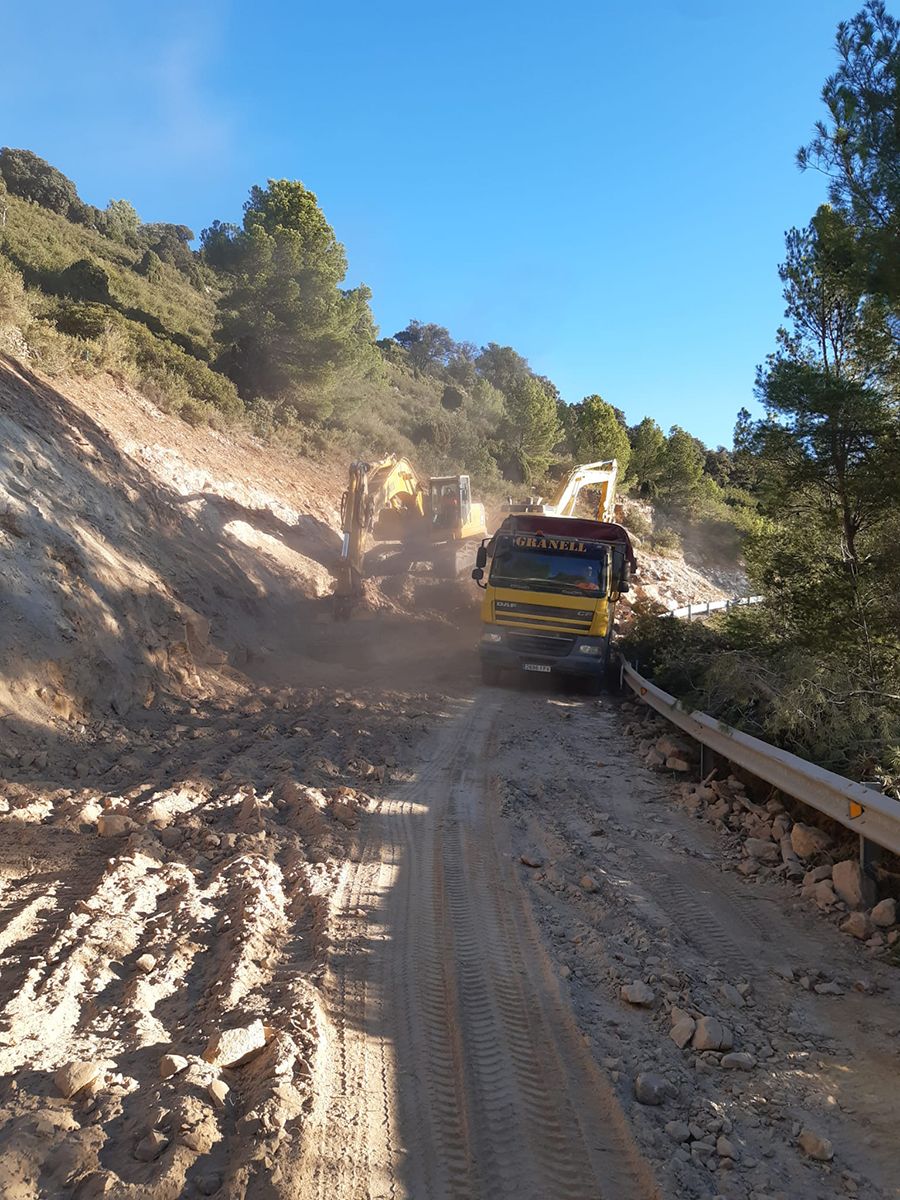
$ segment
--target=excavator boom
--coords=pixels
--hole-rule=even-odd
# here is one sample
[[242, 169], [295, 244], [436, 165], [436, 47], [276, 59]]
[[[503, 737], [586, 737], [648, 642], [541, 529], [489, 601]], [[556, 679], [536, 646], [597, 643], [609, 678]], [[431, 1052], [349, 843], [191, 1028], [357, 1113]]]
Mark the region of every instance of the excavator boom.
[[435, 545], [448, 548], [473, 538], [486, 536], [484, 505], [471, 500], [469, 477], [465, 475], [435, 477], [422, 480], [407, 459], [392, 455], [376, 463], [355, 462], [350, 465], [347, 490], [343, 494], [341, 512], [342, 544], [335, 585], [335, 616], [348, 617], [355, 600], [362, 595], [365, 555], [371, 540], [390, 541], [414, 545], [421, 558], [433, 554]]
[[600, 487], [600, 497], [597, 505], [596, 518], [601, 521], [611, 521], [613, 516], [618, 467], [616, 459], [576, 465], [562, 482], [553, 500], [546, 503], [539, 497], [529, 501], [512, 502], [507, 506], [510, 512], [527, 513], [571, 517], [575, 516], [578, 499], [583, 487]]

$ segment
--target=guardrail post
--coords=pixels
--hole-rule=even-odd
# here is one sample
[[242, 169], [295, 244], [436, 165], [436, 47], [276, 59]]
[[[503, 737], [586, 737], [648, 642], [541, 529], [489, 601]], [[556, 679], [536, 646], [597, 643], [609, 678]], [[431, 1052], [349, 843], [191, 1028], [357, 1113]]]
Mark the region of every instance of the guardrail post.
[[876, 875], [876, 866], [881, 857], [881, 848], [866, 839], [864, 835], [859, 834], [859, 859], [861, 870], [868, 876], [874, 879]]

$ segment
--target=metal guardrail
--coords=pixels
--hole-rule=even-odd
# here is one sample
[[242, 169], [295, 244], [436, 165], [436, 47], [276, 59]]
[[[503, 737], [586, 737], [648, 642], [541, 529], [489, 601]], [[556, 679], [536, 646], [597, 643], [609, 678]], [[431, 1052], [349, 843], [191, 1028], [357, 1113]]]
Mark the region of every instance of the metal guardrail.
[[707, 616], [714, 612], [728, 610], [735, 607], [757, 604], [763, 602], [764, 596], [749, 596], [722, 600], [699, 602], [664, 612], [659, 616], [691, 620], [696, 617]]
[[720, 722], [705, 713], [683, 709], [676, 698], [643, 677], [631, 666], [621, 659], [622, 678], [639, 698], [700, 743], [780, 790], [825, 814], [867, 840], [900, 856], [900, 803], [865, 785], [836, 774]]

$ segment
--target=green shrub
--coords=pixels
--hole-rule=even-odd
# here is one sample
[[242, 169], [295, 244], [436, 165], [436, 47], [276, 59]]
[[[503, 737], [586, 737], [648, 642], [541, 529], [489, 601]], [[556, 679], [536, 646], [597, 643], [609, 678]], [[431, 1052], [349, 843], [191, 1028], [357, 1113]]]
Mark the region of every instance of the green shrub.
[[637, 508], [629, 508], [626, 514], [624, 523], [629, 531], [641, 539], [650, 538], [653, 532], [653, 523], [644, 510]]
[[7, 259], [0, 255], [0, 325], [23, 325], [27, 320], [29, 308], [22, 276]]
[[678, 557], [682, 552], [682, 539], [676, 530], [670, 526], [663, 526], [652, 532], [648, 539], [648, 547], [654, 552], [665, 557]]
[[0, 172], [10, 193], [65, 217], [74, 209], [79, 210], [82, 205], [74, 183], [59, 171], [30, 151], [3, 147], [0, 151]]
[[161, 282], [163, 274], [162, 269], [162, 261], [159, 256], [155, 251], [148, 249], [143, 255], [140, 261], [135, 268], [136, 272], [142, 275], [152, 283], [157, 283]]

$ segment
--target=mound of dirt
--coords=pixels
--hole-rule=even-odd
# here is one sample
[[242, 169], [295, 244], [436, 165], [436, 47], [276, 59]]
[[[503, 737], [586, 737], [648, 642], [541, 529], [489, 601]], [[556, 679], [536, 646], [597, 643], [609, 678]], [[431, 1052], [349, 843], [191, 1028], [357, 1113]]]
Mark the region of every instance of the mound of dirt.
[[330, 566], [338, 550], [339, 472], [310, 467], [301, 478], [294, 464], [267, 449], [166, 417], [131, 389], [106, 380], [74, 381], [63, 390], [7, 359], [0, 363], [0, 543], [4, 559], [3, 621], [0, 625], [0, 659], [9, 666], [0, 677], [0, 710], [39, 729], [112, 712], [121, 717], [133, 709], [151, 705], [158, 691], [202, 687], [203, 669], [242, 664], [273, 641], [272, 605], [306, 611], [331, 590]]

